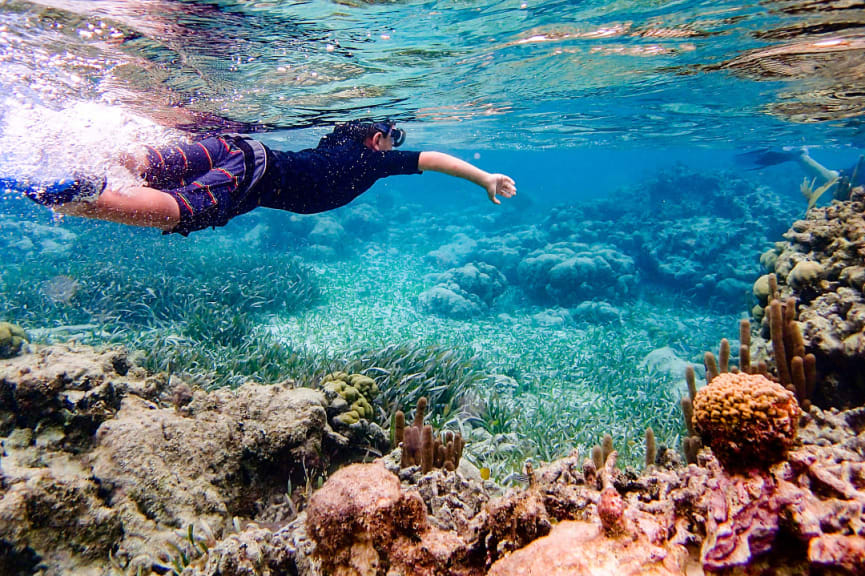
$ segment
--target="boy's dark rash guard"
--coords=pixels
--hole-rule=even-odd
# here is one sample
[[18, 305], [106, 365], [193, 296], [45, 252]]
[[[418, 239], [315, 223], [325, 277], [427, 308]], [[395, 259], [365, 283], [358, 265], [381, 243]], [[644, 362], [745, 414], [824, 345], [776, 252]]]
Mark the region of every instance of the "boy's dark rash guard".
[[347, 204], [371, 187], [378, 179], [393, 175], [421, 174], [418, 165], [420, 151], [374, 151], [357, 142], [347, 142], [336, 146], [325, 146], [293, 152], [285, 152], [268, 149], [268, 169], [246, 202], [252, 204], [239, 212], [244, 212], [257, 206], [261, 206], [305, 214], [324, 212]]

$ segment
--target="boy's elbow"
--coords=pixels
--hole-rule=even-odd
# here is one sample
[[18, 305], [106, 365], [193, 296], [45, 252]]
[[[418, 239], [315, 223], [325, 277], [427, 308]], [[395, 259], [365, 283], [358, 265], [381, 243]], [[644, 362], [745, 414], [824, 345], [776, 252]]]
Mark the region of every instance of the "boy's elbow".
[[449, 157], [448, 155], [440, 152], [432, 151], [422, 151], [419, 156], [418, 161], [418, 168], [422, 171], [430, 170], [435, 171], [441, 171], [446, 162]]
[[432, 170], [432, 161], [430, 155], [434, 152], [428, 152], [424, 151], [419, 154], [417, 158], [417, 168], [422, 172], [428, 170]]
[[433, 159], [437, 153], [432, 151], [421, 151], [418, 157], [418, 167], [421, 171], [432, 169], [433, 163]]

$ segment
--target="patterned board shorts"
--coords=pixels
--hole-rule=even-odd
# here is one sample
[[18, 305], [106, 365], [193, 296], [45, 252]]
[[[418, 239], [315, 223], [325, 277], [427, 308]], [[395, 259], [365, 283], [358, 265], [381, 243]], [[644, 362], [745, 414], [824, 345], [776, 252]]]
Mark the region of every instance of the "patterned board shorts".
[[232, 137], [209, 137], [191, 144], [183, 144], [159, 149], [147, 146], [149, 167], [144, 176], [148, 185], [172, 195], [180, 209], [180, 224], [169, 232], [179, 233], [185, 236], [194, 231], [209, 227], [224, 226], [235, 213], [233, 209], [237, 203], [246, 168], [243, 152]]

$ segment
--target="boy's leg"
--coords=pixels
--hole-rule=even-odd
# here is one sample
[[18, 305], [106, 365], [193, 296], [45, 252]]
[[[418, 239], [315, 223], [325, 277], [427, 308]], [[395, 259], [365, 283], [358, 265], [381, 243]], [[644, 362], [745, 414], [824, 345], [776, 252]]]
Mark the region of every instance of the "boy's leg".
[[208, 172], [224, 162], [230, 153], [230, 146], [223, 137], [211, 137], [192, 143], [185, 143], [159, 148], [144, 146], [134, 152], [123, 157], [121, 162], [133, 173], [143, 177], [147, 186], [162, 190], [180, 188], [187, 185], [196, 178]]
[[806, 148], [803, 148], [801, 152], [796, 159], [805, 172], [813, 178], [819, 178], [822, 184], [826, 183], [834, 179], [839, 177], [839, 172], [834, 170], [830, 170], [825, 167], [811, 158]]
[[[95, 201], [52, 204], [53, 208], [60, 213], [104, 220], [130, 225], [160, 228], [164, 231], [175, 231], [185, 235], [191, 231], [210, 226], [224, 225], [231, 216], [231, 195], [237, 188], [244, 169], [243, 153], [233, 148], [222, 138], [209, 138], [199, 142], [157, 150], [149, 147], [120, 158], [124, 166], [136, 173], [142, 173], [150, 186], [128, 187], [121, 193], [107, 188]], [[170, 190], [165, 192], [155, 186]]]
[[107, 188], [95, 202], [72, 202], [54, 207], [55, 211], [64, 214], [92, 218], [136, 226], [152, 227], [168, 231], [176, 227], [180, 222], [180, 211], [177, 201], [170, 194], [148, 187], [127, 188], [123, 194]]

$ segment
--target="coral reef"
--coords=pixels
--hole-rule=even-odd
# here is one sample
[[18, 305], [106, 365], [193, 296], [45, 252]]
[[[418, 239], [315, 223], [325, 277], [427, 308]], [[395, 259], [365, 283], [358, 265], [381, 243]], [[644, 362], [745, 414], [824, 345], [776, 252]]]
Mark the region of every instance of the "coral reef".
[[[79, 346], [54, 346], [0, 362], [0, 405], [3, 449], [0, 487], [0, 558], [6, 566], [37, 567], [44, 574], [183, 571], [187, 576], [295, 573], [310, 576], [322, 574], [509, 574], [547, 568], [550, 557], [561, 559], [555, 569], [610, 574], [668, 574], [737, 573], [742, 569], [853, 574], [865, 569], [862, 551], [865, 538], [865, 416], [861, 409], [845, 412], [812, 410], [802, 416], [798, 439], [777, 463], [742, 474], [729, 471], [704, 449], [689, 467], [648, 466], [642, 475], [618, 468], [610, 439], [598, 446], [599, 467], [575, 454], [534, 471], [527, 467], [528, 486], [503, 493], [463, 460], [454, 472], [399, 467], [399, 450], [376, 463], [341, 467], [313, 494], [305, 511], [295, 486], [306, 484], [307, 497], [316, 483], [309, 480], [340, 460], [346, 442], [330, 425], [326, 396], [316, 390], [251, 384], [207, 393], [176, 380], [148, 374], [121, 350], [101, 351]], [[726, 371], [712, 380], [716, 387], [735, 374]], [[369, 381], [355, 378], [357, 386], [368, 391]], [[164, 542], [176, 542], [178, 552], [171, 553]]]
[[709, 446], [722, 464], [729, 468], [746, 468], [750, 466], [767, 466], [783, 459], [795, 440], [800, 412], [794, 393], [761, 375], [727, 372], [714, 377], [709, 384], [698, 391], [693, 404], [694, 422], [704, 444]]
[[44, 573], [103, 573], [109, 559], [126, 569], [163, 572], [168, 562], [159, 554], [176, 530], [207, 523], [220, 535], [235, 516], [272, 522], [290, 520], [296, 513], [290, 486], [302, 486], [349, 457], [348, 440], [333, 430], [326, 416], [328, 405], [323, 393], [307, 388], [294, 388], [292, 382], [268, 386], [249, 383], [235, 390], [223, 389], [208, 393], [173, 378], [144, 372], [122, 349], [99, 350], [77, 345], [55, 345], [0, 362], [0, 439], [2, 446], [0, 489], [0, 565], [35, 558]]
[[[738, 573], [744, 567], [753, 567], [754, 573], [803, 573], [820, 569], [827, 573], [852, 574], [863, 569], [861, 551], [865, 537], [861, 522], [865, 501], [862, 447], [858, 436], [865, 422], [861, 412], [825, 413], [815, 408], [802, 430], [802, 446], [791, 449], [787, 459], [758, 474], [744, 475], [728, 473], [708, 451], [701, 454], [700, 465], [672, 470], [653, 470], [640, 478], [615, 468], [615, 452], [611, 453], [600, 472], [602, 490], [587, 484], [576, 454], [540, 470], [532, 479], [529, 487], [489, 501], [465, 526], [451, 526], [463, 544], [452, 544], [457, 557], [442, 558], [454, 573], [511, 574], [560, 569], [561, 573], [662, 574]], [[364, 564], [371, 574], [385, 574], [392, 559], [377, 548], [377, 564]], [[396, 491], [396, 479], [389, 481], [387, 502], [395, 502], [413, 492], [413, 487]], [[327, 534], [318, 533], [313, 540], [327, 542]], [[339, 553], [348, 553], [354, 548], [344, 545]], [[422, 524], [417, 537], [424, 538]], [[791, 548], [790, 542], [802, 543]]]
[[[471, 263], [486, 263], [500, 270], [510, 286], [520, 289], [541, 305], [573, 307], [586, 300], [605, 299], [615, 303], [648, 283], [700, 303], [708, 302], [723, 310], [739, 310], [759, 270], [756, 261], [752, 264], [741, 258], [743, 253], [757, 253], [783, 232], [797, 215], [797, 208], [768, 187], [756, 185], [732, 173], [704, 174], [677, 165], [636, 188], [617, 191], [615, 197], [548, 209], [543, 220], [530, 226], [518, 221], [485, 235], [474, 221], [462, 227], [453, 226], [443, 245], [428, 254], [428, 260], [442, 269], [453, 269]], [[427, 298], [476, 315], [484, 313], [483, 306], [455, 290], [439, 286], [427, 294]], [[442, 228], [453, 224], [444, 220]]]
[[18, 325], [7, 322], [0, 322], [0, 358], [8, 358], [19, 354], [30, 339], [26, 331]]
[[[822, 258], [796, 272], [781, 249], [772, 265], [787, 271], [773, 284], [765, 281], [765, 342], [758, 343], [752, 363], [749, 324], [740, 325], [739, 342], [722, 341], [718, 356], [705, 355], [707, 386], [698, 391], [694, 370], [688, 373], [688, 396], [682, 403], [690, 442], [687, 466], [676, 465], [665, 447], [655, 446], [654, 431], [646, 432], [646, 465], [642, 473], [618, 467], [611, 434], [584, 459], [577, 452], [535, 470], [527, 463], [524, 486], [505, 490], [482, 477], [465, 459], [449, 460], [446, 446], [440, 463], [452, 462], [453, 471], [437, 469], [432, 430], [424, 427], [424, 408], [414, 411], [417, 426], [395, 421], [394, 435], [404, 445], [374, 462], [332, 469], [356, 457], [375, 455], [376, 432], [369, 419], [382, 416], [368, 366], [388, 371], [392, 364], [369, 361], [326, 376], [320, 390], [299, 389], [293, 381], [205, 392], [178, 377], [147, 373], [123, 350], [97, 350], [76, 346], [42, 347], [0, 363], [0, 566], [44, 574], [130, 572], [219, 576], [258, 574], [468, 575], [542, 572], [601, 574], [858, 574], [865, 570], [865, 411], [822, 409], [819, 403], [800, 413], [794, 396], [807, 396], [817, 371], [809, 368], [807, 355], [812, 349], [821, 371], [815, 394], [825, 394], [824, 368], [843, 391], [857, 376], [819, 364], [822, 357], [808, 322], [809, 305], [832, 292], [835, 271]], [[389, 407], [421, 394], [410, 386], [417, 356], [394, 348], [389, 353], [406, 378], [379, 394]], [[430, 360], [450, 367], [444, 376], [423, 380], [430, 393], [444, 394], [442, 383], [459, 372], [452, 352], [440, 351]], [[449, 397], [430, 397], [453, 416], [472, 399], [448, 390]], [[576, 246], [580, 240], [559, 221], [560, 241]], [[738, 346], [738, 367], [730, 358]]]
[[493, 302], [503, 291], [506, 285], [506, 279], [494, 266], [482, 262], [467, 264], [461, 267], [448, 270], [438, 278], [437, 284], [421, 293], [418, 298], [418, 304], [421, 310], [428, 313], [461, 318], [480, 315], [488, 311]]
[[[862, 289], [865, 284], [865, 267], [862, 262], [861, 244], [865, 236], [865, 191], [861, 187], [852, 189], [850, 200], [812, 209], [804, 220], [796, 221], [767, 257], [760, 260], [777, 279], [777, 293], [780, 300], [795, 299], [805, 350], [815, 355], [817, 368], [821, 375], [821, 384], [814, 392], [812, 400], [822, 406], [849, 406], [865, 404], [865, 339], [862, 334], [865, 326], [865, 300]], [[763, 317], [763, 334], [769, 332], [769, 318]]]
[[519, 263], [518, 275], [527, 293], [540, 302], [550, 302], [565, 306], [575, 306], [588, 299], [620, 297], [629, 293], [638, 282], [637, 272], [633, 259], [611, 245], [558, 242], [532, 252]]

